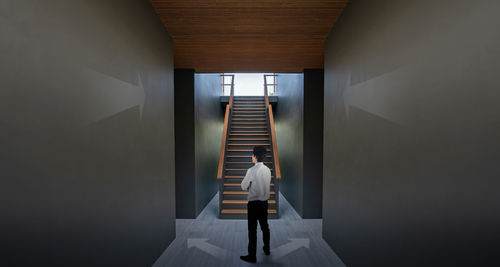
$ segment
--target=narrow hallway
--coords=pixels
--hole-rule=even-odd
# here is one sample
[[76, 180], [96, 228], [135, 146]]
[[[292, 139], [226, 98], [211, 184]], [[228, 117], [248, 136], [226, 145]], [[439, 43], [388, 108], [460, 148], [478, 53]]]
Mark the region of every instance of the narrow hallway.
[[210, 202], [196, 219], [176, 219], [176, 238], [155, 263], [153, 267], [188, 266], [298, 266], [345, 266], [335, 253], [321, 237], [322, 219], [302, 219], [284, 197], [280, 193], [280, 207], [281, 219], [269, 220], [271, 232], [271, 256], [265, 256], [262, 250], [262, 233], [258, 230], [257, 264], [252, 264], [241, 261], [238, 256], [246, 254], [248, 241], [247, 234], [247, 220], [222, 220], [217, 218], [218, 208], [218, 193]]
[[[0, 267], [109, 267], [207, 267], [242, 266], [457, 267], [500, 267], [500, 0], [381, 0], [377, 1], [335, 0], [128, 0], [84, 0], [64, 1], [0, 0], [0, 238], [2, 245]], [[259, 225], [255, 234], [256, 219], [264, 225], [264, 236]]]

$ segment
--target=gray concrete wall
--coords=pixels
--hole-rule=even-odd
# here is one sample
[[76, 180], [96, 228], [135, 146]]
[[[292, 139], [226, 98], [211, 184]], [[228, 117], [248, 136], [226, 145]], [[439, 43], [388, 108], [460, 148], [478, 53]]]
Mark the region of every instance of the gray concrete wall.
[[323, 164], [323, 111], [324, 73], [323, 69], [304, 69], [304, 98], [303, 102], [304, 106], [303, 115], [304, 119], [303, 132], [304, 137], [303, 146], [303, 209], [302, 218], [322, 218]]
[[0, 206], [1, 266], [150, 266], [175, 237], [174, 153], [173, 50], [171, 39], [148, 1], [43, 1], [8, 0], [0, 2]]
[[198, 74], [190, 69], [176, 69], [175, 73], [176, 141], [176, 202], [177, 218], [195, 219], [203, 209], [218, 191], [218, 186], [216, 176], [222, 136], [224, 114], [220, 106], [221, 86], [221, 74]]
[[195, 218], [196, 216], [195, 173], [195, 121], [194, 93], [195, 73], [194, 69], [174, 69], [175, 98], [175, 160], [176, 186], [176, 218]]
[[325, 69], [323, 236], [348, 266], [479, 266], [498, 265], [497, 258], [500, 219], [498, 190], [500, 173], [499, 161], [500, 157], [500, 81], [497, 76], [500, 65], [500, 35], [497, 28], [500, 23], [500, 2], [491, 0], [473, 1], [407, 1], [385, 0], [381, 1], [352, 1], [329, 36], [326, 44]]
[[304, 123], [304, 105], [303, 101], [304, 97], [304, 74], [279, 74], [277, 77], [277, 87], [276, 94], [278, 97], [278, 102], [275, 114], [275, 126], [279, 160], [282, 178], [279, 182], [280, 190], [301, 217], [303, 214], [303, 155], [304, 133], [303, 129]]
[[275, 123], [278, 147], [278, 153], [282, 175], [280, 183], [280, 190], [302, 218], [321, 218], [322, 208], [323, 136], [323, 69], [306, 69], [303, 74], [277, 74], [277, 95], [279, 100], [276, 108]]
[[217, 171], [222, 137], [224, 116], [220, 104], [220, 97], [222, 92], [221, 85], [222, 82], [220, 74], [195, 74], [195, 92], [194, 96], [195, 110], [195, 163], [196, 181], [195, 185], [196, 195], [196, 216], [198, 215], [218, 191]]

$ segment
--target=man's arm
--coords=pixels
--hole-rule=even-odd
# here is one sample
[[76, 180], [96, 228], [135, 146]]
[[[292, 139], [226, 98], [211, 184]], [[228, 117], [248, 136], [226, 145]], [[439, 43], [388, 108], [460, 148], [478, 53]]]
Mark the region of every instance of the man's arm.
[[249, 190], [251, 183], [253, 180], [253, 175], [252, 175], [250, 170], [248, 170], [241, 184], [241, 186], [242, 190], [247, 191]]

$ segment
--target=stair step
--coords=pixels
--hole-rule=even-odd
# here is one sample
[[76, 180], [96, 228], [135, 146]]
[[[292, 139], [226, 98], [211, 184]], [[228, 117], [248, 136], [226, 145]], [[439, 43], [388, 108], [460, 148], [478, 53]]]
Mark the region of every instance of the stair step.
[[231, 129], [236, 128], [246, 128], [261, 129], [267, 129], [267, 127], [263, 126], [231, 126]]
[[251, 120], [256, 119], [263, 120], [267, 120], [265, 115], [256, 115], [246, 116], [234, 115], [232, 118], [232, 120], [238, 119], [236, 120], [247, 119]]
[[267, 136], [270, 134], [266, 133], [257, 134], [255, 133], [235, 133], [237, 134], [230, 133], [230, 135], [239, 136], [251, 135], [252, 136]]
[[[223, 194], [232, 195], [246, 195], [249, 193], [246, 191], [224, 191]], [[276, 193], [273, 191], [271, 191], [270, 194], [273, 195]]]
[[[227, 157], [234, 158], [251, 158], [252, 156], [252, 154], [248, 154], [246, 155], [227, 155]], [[267, 158], [271, 158], [273, 156], [271, 155], [266, 155]]]
[[[248, 202], [248, 200], [222, 200], [223, 204], [247, 204]], [[276, 204], [276, 201], [274, 200], [268, 200], [268, 204]]]
[[[242, 162], [235, 161], [233, 162], [226, 162], [226, 164], [233, 164], [248, 165], [255, 165], [251, 162]], [[272, 164], [272, 162], [264, 162], [264, 164]]]
[[[246, 171], [249, 169], [224, 169], [227, 171]], [[269, 169], [272, 170], [272, 168]]]
[[264, 125], [268, 123], [264, 122], [234, 122], [231, 124], [246, 125]]
[[262, 105], [256, 104], [246, 104], [236, 103], [238, 104], [233, 104], [233, 109], [248, 108], [255, 109], [253, 108], [265, 109], [265, 105], [263, 103]]
[[250, 161], [254, 146], [264, 146], [267, 152], [264, 164], [271, 169], [270, 198], [268, 201], [270, 218], [277, 218], [279, 212], [278, 208], [277, 191], [278, 185], [275, 171], [270, 167], [274, 167], [271, 143], [271, 133], [268, 122], [267, 107], [264, 96], [252, 96], [250, 97], [233, 97], [231, 112], [229, 131], [226, 145], [227, 153], [224, 159], [224, 163], [222, 187], [222, 200], [220, 210], [220, 218], [227, 219], [243, 219], [247, 217], [247, 212], [246, 208], [248, 192], [242, 191], [240, 182], [244, 179], [246, 171], [255, 164]]
[[[228, 149], [227, 152], [253, 152], [253, 149]], [[269, 149], [267, 149], [267, 152], [271, 152], [271, 150]]]
[[[229, 157], [244, 158], [248, 158], [252, 157], [253, 154], [252, 151], [238, 153], [234, 151], [227, 151], [230, 152], [235, 152], [233, 153], [227, 153], [226, 155]], [[268, 151], [268, 153], [266, 153], [266, 157], [271, 157], [274, 155]]]
[[243, 128], [247, 128], [264, 127], [260, 129], [267, 129], [266, 124], [268, 123], [264, 122], [260, 123], [261, 122], [248, 122], [250, 123], [244, 122], [233, 122], [231, 128], [239, 127]]
[[[228, 152], [253, 152], [253, 149], [228, 149]], [[266, 150], [269, 152], [272, 150], [268, 149]]]
[[251, 104], [247, 105], [241, 104], [234, 104], [233, 107], [234, 109], [245, 108], [250, 108], [254, 109], [255, 108], [264, 109], [265, 107], [265, 105], [259, 105]]
[[[221, 213], [226, 214], [247, 214], [247, 210], [245, 209], [223, 209], [222, 208]], [[268, 213], [271, 214], [275, 214], [277, 213], [275, 209], [268, 209]]]
[[267, 120], [264, 118], [260, 119], [262, 118], [240, 118], [242, 119], [238, 118], [233, 118], [232, 121], [263, 121]]
[[233, 117], [241, 117], [245, 118], [250, 117], [266, 117], [265, 114], [258, 114], [254, 115], [233, 115]]
[[257, 144], [251, 143], [253, 144], [226, 144], [229, 146], [269, 146], [272, 144]]
[[231, 131], [231, 133], [270, 133], [267, 131], [252, 131], [248, 130], [250, 131]]
[[[239, 183], [224, 183], [224, 186], [233, 187], [239, 187], [242, 185]], [[274, 186], [274, 183], [270, 183], [270, 186]]]
[[269, 138], [230, 138], [227, 140], [232, 141], [262, 141], [269, 140]]
[[[224, 176], [224, 178], [233, 179], [242, 179], [246, 176], [239, 176], [231, 175], [228, 175]], [[275, 175], [271, 176], [273, 178], [276, 176], [273, 176]]]
[[266, 115], [265, 111], [237, 111], [233, 111], [233, 116], [246, 115], [262, 116], [266, 116]]
[[[262, 109], [262, 110], [266, 109], [265, 105], [252, 104], [252, 105], [237, 104], [233, 104], [232, 109], [245, 109], [243, 108], [256, 109], [254, 108]], [[255, 106], [257, 107], [254, 107]]]
[[232, 124], [253, 124], [255, 125], [266, 124], [267, 120], [265, 119], [233, 119], [235, 118], [231, 119]]

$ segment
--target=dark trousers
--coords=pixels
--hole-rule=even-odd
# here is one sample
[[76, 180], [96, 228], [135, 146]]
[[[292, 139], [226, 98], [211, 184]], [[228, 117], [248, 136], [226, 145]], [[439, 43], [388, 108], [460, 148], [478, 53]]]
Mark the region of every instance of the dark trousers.
[[250, 256], [256, 256], [257, 234], [257, 221], [259, 222], [263, 235], [264, 249], [268, 250], [270, 247], [270, 233], [268, 224], [267, 220], [268, 210], [268, 205], [267, 201], [249, 201], [248, 204], [248, 238], [249, 236], [248, 252]]

